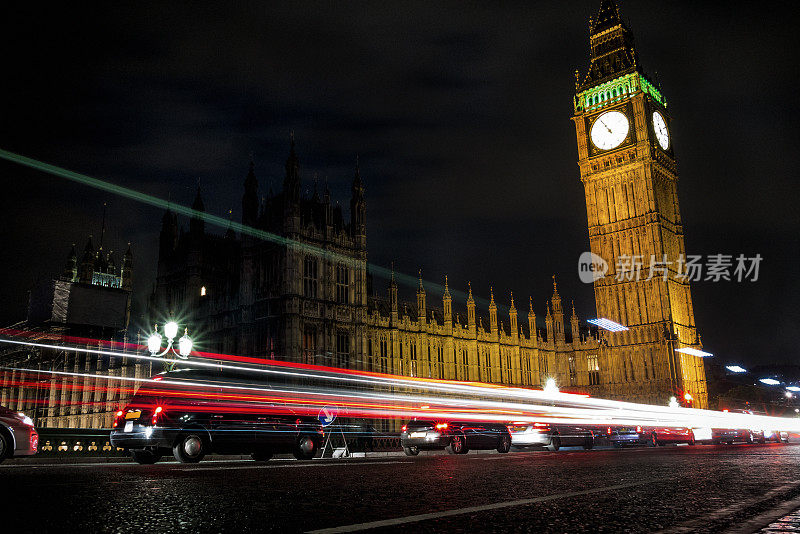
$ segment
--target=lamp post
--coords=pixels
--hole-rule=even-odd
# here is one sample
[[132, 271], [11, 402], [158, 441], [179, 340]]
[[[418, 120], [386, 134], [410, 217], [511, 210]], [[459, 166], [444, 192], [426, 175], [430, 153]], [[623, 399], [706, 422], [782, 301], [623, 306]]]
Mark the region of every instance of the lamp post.
[[[186, 360], [192, 351], [193, 342], [188, 335], [188, 328], [186, 328], [183, 336], [177, 340], [178, 348], [176, 351], [174, 344], [179, 330], [178, 323], [171, 321], [164, 325], [164, 334], [167, 339], [166, 348], [162, 348], [163, 338], [158, 329], [157, 323], [154, 328], [154, 332], [148, 337], [147, 343], [148, 351], [155, 357], [162, 357], [170, 354], [182, 359]], [[165, 364], [169, 372], [175, 364]]]

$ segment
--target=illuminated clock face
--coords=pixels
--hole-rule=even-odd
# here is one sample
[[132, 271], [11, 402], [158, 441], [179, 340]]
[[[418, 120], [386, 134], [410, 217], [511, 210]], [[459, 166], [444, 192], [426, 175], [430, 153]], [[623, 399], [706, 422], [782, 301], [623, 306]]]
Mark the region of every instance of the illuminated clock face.
[[663, 116], [657, 111], [655, 111], [652, 118], [655, 135], [660, 147], [664, 150], [668, 149], [670, 140], [669, 138], [669, 134], [666, 123]]
[[622, 112], [616, 111], [609, 111], [599, 116], [595, 121], [590, 130], [590, 135], [592, 142], [598, 149], [605, 150], [609, 150], [618, 146], [624, 141], [628, 134], [629, 130], [629, 122], [626, 116]]

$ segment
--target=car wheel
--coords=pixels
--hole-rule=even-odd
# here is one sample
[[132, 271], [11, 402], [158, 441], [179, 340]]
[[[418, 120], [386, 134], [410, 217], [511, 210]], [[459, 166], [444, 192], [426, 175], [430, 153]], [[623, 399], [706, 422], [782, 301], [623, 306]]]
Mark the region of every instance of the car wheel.
[[293, 453], [296, 459], [301, 460], [308, 460], [313, 459], [317, 452], [317, 444], [311, 436], [306, 435], [300, 437], [298, 440]]
[[585, 450], [589, 450], [593, 449], [594, 445], [594, 440], [592, 437], [588, 437], [590, 438], [587, 438], [583, 445], [583, 449]]
[[414, 446], [412, 447], [403, 447], [403, 450], [406, 456], [417, 456], [419, 453], [419, 447]]
[[449, 444], [445, 448], [449, 454], [464, 454], [469, 451], [466, 446], [464, 435], [456, 434], [452, 436]]
[[4, 460], [9, 453], [9, 448], [10, 440], [6, 436], [4, 432], [0, 431], [0, 463]]
[[156, 463], [161, 457], [160, 453], [145, 449], [131, 449], [130, 451], [132, 459], [137, 463], [143, 465], [147, 465]]
[[551, 438], [551, 440], [550, 444], [546, 447], [549, 451], [554, 452], [558, 451], [560, 449], [561, 445], [561, 441], [559, 436], [554, 434]]
[[255, 461], [261, 462], [265, 462], [271, 459], [273, 455], [272, 451], [268, 450], [262, 450], [251, 453], [251, 459]]
[[198, 432], [189, 431], [180, 435], [177, 441], [173, 447], [173, 455], [180, 463], [197, 463], [201, 461], [205, 455], [208, 447], [207, 443], [202, 435]]
[[508, 453], [511, 448], [511, 437], [507, 435], [501, 436], [499, 445], [496, 450], [500, 453]]

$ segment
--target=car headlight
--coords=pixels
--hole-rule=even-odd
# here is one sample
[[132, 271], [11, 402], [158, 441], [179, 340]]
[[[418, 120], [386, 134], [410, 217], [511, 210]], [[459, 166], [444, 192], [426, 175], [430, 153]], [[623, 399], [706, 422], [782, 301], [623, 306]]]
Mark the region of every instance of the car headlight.
[[31, 426], [34, 426], [32, 419], [21, 412], [18, 412], [17, 417], [21, 420], [23, 424]]

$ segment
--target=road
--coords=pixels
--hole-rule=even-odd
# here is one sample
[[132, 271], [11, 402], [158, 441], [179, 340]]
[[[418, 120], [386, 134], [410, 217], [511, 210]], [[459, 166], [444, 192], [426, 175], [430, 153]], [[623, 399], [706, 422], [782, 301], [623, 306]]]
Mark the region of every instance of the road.
[[673, 532], [718, 532], [764, 513], [784, 509], [785, 514], [800, 508], [800, 478], [800, 444], [639, 448], [619, 450], [576, 450], [519, 452], [507, 454], [429, 455], [410, 458], [399, 456], [304, 461], [276, 460], [262, 464], [243, 461], [208, 461], [192, 466], [167, 461], [147, 467], [130, 463], [34, 464], [18, 460], [0, 465], [0, 486], [4, 491], [4, 527], [17, 522], [20, 531], [155, 532], [304, 532], [308, 531], [345, 532], [373, 528], [378, 531], [515, 532], [634, 532], [666, 530]]

